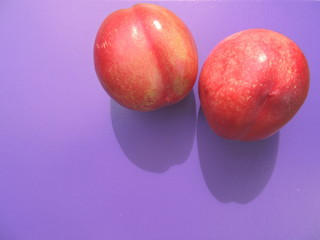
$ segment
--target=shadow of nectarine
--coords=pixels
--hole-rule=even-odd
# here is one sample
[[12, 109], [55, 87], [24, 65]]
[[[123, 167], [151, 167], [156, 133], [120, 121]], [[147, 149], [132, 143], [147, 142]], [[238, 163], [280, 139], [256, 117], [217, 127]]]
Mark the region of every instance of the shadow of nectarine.
[[196, 112], [195, 97], [193, 91], [183, 100], [174, 105], [150, 112], [138, 112], [127, 109], [119, 105], [113, 101], [111, 103], [111, 115], [113, 128], [118, 141], [123, 151], [129, 160], [137, 166], [143, 169], [151, 172], [160, 173], [164, 172], [174, 165], [183, 163], [189, 156], [194, 141], [196, 126]]
[[212, 195], [218, 200], [225, 203], [230, 202], [235, 202], [243, 204], [249, 203], [257, 197], [263, 190], [267, 184], [272, 174], [277, 157], [279, 138], [279, 133], [260, 141], [245, 142], [229, 140], [224, 139], [216, 135], [211, 129], [207, 122], [201, 109], [198, 114], [197, 131], [197, 137], [198, 151], [201, 168], [207, 186]]

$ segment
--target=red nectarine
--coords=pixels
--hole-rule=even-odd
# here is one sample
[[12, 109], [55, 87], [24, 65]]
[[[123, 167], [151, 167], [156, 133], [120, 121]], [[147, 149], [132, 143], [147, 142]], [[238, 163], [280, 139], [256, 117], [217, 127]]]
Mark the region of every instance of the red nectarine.
[[225, 138], [240, 140], [256, 140], [268, 137], [275, 133], [293, 117], [302, 105], [307, 95], [309, 87], [309, 70], [306, 58], [297, 45], [287, 37], [274, 31], [263, 29], [252, 29], [239, 32], [226, 38], [215, 47], [204, 64], [200, 77], [199, 86], [199, 92], [202, 109], [207, 120], [212, 129], [219, 135]]
[[197, 50], [192, 35], [184, 23], [174, 14], [170, 11], [162, 7], [152, 4], [137, 4], [130, 8], [119, 10], [109, 15], [103, 22], [97, 34], [94, 46], [94, 60], [96, 73], [105, 91], [118, 103], [130, 109], [142, 111], [151, 111], [180, 101], [191, 91], [196, 79], [198, 68], [198, 63]]

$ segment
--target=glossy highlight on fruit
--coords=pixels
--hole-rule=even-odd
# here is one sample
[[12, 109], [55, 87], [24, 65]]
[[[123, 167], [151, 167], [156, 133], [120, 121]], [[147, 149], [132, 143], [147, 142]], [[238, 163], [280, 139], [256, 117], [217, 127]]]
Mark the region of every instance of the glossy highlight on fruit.
[[198, 66], [197, 50], [192, 36], [185, 24], [173, 13], [163, 7], [152, 4], [137, 4], [130, 8], [126, 9], [122, 9], [112, 13], [105, 19], [99, 29], [95, 40], [94, 49], [94, 59], [95, 69], [100, 82], [105, 90], [116, 102], [129, 109], [141, 111], [150, 111], [179, 102], [191, 92], [197, 76]]
[[294, 116], [306, 99], [309, 87], [309, 70], [307, 61], [304, 55], [297, 45], [287, 37], [274, 31], [263, 29], [250, 29], [233, 34], [222, 41], [214, 48], [205, 63], [201, 72], [199, 84], [199, 92], [202, 110], [211, 128], [220, 136], [228, 139], [241, 140], [258, 140], [266, 138], [274, 134]]

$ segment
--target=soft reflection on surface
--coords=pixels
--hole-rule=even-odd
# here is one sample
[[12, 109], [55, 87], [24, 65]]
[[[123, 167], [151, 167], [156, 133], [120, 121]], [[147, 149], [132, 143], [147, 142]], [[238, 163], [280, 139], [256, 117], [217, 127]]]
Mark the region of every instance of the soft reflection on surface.
[[162, 27], [159, 21], [158, 20], [154, 20], [153, 23], [158, 30], [161, 30], [162, 28]]
[[181, 164], [188, 158], [194, 141], [196, 126], [196, 110], [194, 93], [192, 92], [180, 103], [151, 112], [137, 112], [123, 108], [113, 101], [111, 103], [111, 115], [113, 128], [120, 146], [129, 160], [137, 166], [147, 171], [160, 173], [169, 169], [172, 165]]
[[132, 38], [137, 39], [138, 37], [138, 31], [136, 26], [134, 26], [133, 25], [131, 34]]
[[201, 110], [198, 115], [197, 132], [198, 153], [203, 176], [209, 190], [216, 199], [222, 202], [235, 202], [245, 204], [255, 199], [263, 190], [269, 181], [276, 163], [279, 139], [279, 133], [267, 139], [259, 141], [247, 142], [233, 141], [224, 139], [218, 136], [212, 131], [207, 123]]
[[262, 54], [259, 54], [258, 61], [261, 63], [265, 62], [267, 58], [267, 57], [264, 53], [260, 53]]

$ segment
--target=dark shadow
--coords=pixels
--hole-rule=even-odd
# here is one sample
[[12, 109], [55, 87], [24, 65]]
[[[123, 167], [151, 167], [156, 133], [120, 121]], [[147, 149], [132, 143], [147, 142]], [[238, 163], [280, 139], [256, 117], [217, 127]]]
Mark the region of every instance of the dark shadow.
[[137, 166], [147, 171], [160, 173], [166, 171], [173, 165], [183, 163], [188, 157], [194, 142], [196, 123], [196, 112], [195, 97], [192, 91], [186, 98], [179, 103], [151, 112], [138, 112], [126, 109], [113, 101], [111, 103], [111, 115], [113, 128], [118, 141], [123, 151], [129, 160]]
[[224, 203], [231, 202], [235, 202], [243, 204], [248, 203], [256, 198], [260, 194], [267, 184], [272, 174], [277, 157], [279, 138], [279, 133], [276, 134], [264, 140], [248, 142], [235, 141], [223, 139], [215, 134], [211, 129], [207, 122], [201, 109], [198, 114], [197, 133], [197, 137], [198, 151], [201, 168], [204, 178], [209, 190], [216, 199]]

